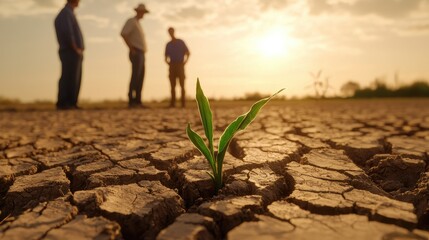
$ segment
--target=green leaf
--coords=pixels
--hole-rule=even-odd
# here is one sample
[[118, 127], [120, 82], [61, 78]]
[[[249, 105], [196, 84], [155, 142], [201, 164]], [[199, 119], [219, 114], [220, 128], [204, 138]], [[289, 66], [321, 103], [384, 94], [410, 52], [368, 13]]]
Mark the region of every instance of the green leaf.
[[281, 90], [271, 96], [267, 98], [262, 99], [255, 103], [247, 113], [240, 116], [227, 127], [223, 133], [219, 140], [219, 149], [216, 161], [218, 166], [223, 164], [223, 159], [225, 155], [230, 142], [234, 136], [238, 131], [243, 130], [255, 119], [260, 110], [265, 104], [279, 93], [285, 89], [281, 89]]
[[216, 157], [216, 162], [218, 166], [218, 172], [219, 170], [219, 166], [222, 166], [224, 157], [226, 153], [229, 144], [231, 140], [234, 136], [236, 132], [238, 132], [239, 127], [241, 123], [245, 117], [243, 114], [242, 116], [240, 116], [227, 127], [224, 131], [222, 135], [219, 140], [218, 153]]
[[222, 186], [223, 182], [223, 175], [222, 171], [223, 165], [223, 157], [222, 160], [217, 166], [218, 168], [217, 170], [217, 174], [216, 179], [217, 179], [216, 183], [218, 187], [219, 190]]
[[216, 182], [214, 177], [213, 174], [209, 173], [211, 172], [206, 171], [206, 172], [210, 177], [214, 183]]
[[197, 133], [192, 130], [189, 123], [188, 124], [186, 130], [188, 137], [191, 141], [197, 148], [206, 158], [208, 160], [211, 167], [214, 173], [215, 173], [216, 169], [214, 158], [207, 146], [205, 145], [204, 141]]
[[199, 110], [202, 123], [204, 128], [205, 134], [207, 138], [209, 143], [208, 147], [212, 155], [213, 155], [214, 151], [213, 146], [213, 125], [212, 114], [209, 103], [208, 99], [205, 96], [200, 84], [199, 79], [197, 79], [196, 98], [198, 105]]
[[244, 115], [245, 117], [239, 127], [239, 130], [244, 130], [256, 117], [262, 107], [269, 101], [279, 93], [285, 89], [282, 89], [278, 91], [278, 92], [267, 98], [262, 99], [255, 103], [248, 112]]
[[219, 140], [219, 146], [218, 158], [219, 156], [227, 146], [229, 142], [233, 137], [238, 130], [245, 117], [245, 115], [241, 115], [226, 128], [221, 136]]

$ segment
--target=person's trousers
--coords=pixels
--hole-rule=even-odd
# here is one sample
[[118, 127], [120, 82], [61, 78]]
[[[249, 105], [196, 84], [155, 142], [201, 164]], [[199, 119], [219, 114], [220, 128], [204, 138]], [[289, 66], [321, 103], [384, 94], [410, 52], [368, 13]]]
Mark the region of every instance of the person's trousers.
[[137, 50], [132, 53], [130, 51], [129, 57], [132, 64], [132, 72], [128, 95], [129, 99], [129, 104], [131, 105], [136, 104], [140, 104], [142, 103], [141, 94], [142, 91], [145, 72], [145, 57], [143, 51], [139, 50]]
[[177, 79], [179, 79], [179, 83], [181, 88], [181, 103], [183, 108], [185, 105], [185, 85], [184, 87], [185, 81], [185, 77], [184, 64], [182, 63], [170, 63], [169, 72], [169, 77], [171, 89], [171, 97], [170, 106], [175, 106], [176, 98], [176, 91], [175, 91]]
[[60, 61], [61, 59], [62, 71], [61, 76], [59, 81], [58, 90], [57, 108], [66, 108], [77, 107], [78, 97], [80, 90], [82, 74], [82, 65], [83, 57], [77, 54], [74, 50], [70, 49], [71, 50], [60, 50], [59, 53]]

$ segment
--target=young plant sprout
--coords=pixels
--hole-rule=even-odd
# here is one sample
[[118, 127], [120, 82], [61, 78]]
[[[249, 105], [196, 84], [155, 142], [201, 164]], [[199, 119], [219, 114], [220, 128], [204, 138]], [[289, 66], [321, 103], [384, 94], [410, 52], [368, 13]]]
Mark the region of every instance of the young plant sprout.
[[208, 100], [204, 94], [198, 78], [197, 82], [196, 93], [196, 99], [203, 127], [208, 143], [206, 144], [202, 137], [192, 130], [190, 124], [187, 125], [186, 133], [191, 141], [205, 157], [208, 161], [212, 172], [207, 172], [213, 181], [216, 194], [223, 186], [223, 175], [222, 170], [223, 162], [226, 152], [231, 141], [237, 132], [245, 129], [256, 117], [261, 108], [272, 98], [285, 89], [282, 89], [270, 97], [262, 99], [253, 104], [248, 112], [240, 116], [230, 124], [227, 127], [219, 139], [218, 150], [214, 152], [213, 135], [213, 121], [211, 108]]

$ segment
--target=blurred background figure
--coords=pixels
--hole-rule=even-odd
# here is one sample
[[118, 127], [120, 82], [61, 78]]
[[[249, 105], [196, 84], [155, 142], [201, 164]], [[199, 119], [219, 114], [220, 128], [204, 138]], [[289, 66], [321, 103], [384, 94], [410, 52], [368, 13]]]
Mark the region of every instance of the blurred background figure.
[[147, 50], [147, 47], [144, 33], [139, 21], [144, 17], [144, 14], [149, 13], [144, 4], [140, 4], [134, 9], [136, 12], [136, 16], [128, 19], [123, 28], [121, 34], [125, 42], [129, 48], [129, 58], [131, 62], [132, 66], [132, 73], [130, 82], [128, 95], [129, 99], [129, 107], [144, 107], [142, 103], [142, 98], [141, 94], [143, 86], [144, 77], [145, 73], [145, 54]]
[[73, 10], [79, 5], [79, 0], [68, 0], [65, 6], [59, 13], [55, 20], [55, 27], [57, 38], [59, 45], [59, 53], [62, 69], [61, 77], [59, 81], [58, 92], [58, 98], [56, 106], [59, 110], [68, 109], [79, 109], [78, 105], [77, 105], [81, 82], [82, 74], [82, 64], [84, 47], [83, 36]]
[[169, 77], [171, 88], [171, 96], [170, 107], [175, 107], [176, 95], [175, 88], [177, 79], [179, 79], [179, 83], [181, 88], [181, 106], [185, 108], [185, 88], [184, 84], [185, 80], [185, 73], [184, 66], [187, 62], [189, 58], [190, 54], [189, 50], [184, 41], [175, 37], [175, 29], [171, 27], [167, 30], [172, 40], [167, 43], [165, 51], [165, 61], [169, 66]]

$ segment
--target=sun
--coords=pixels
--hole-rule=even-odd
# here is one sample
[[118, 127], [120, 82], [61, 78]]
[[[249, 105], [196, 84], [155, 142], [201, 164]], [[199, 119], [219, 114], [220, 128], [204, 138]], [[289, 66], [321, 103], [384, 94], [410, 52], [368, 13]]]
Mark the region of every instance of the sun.
[[288, 36], [286, 32], [280, 29], [274, 29], [272, 30], [271, 30], [266, 33], [258, 40], [259, 50], [261, 54], [267, 57], [278, 57], [286, 55], [288, 51], [293, 43], [293, 40]]

